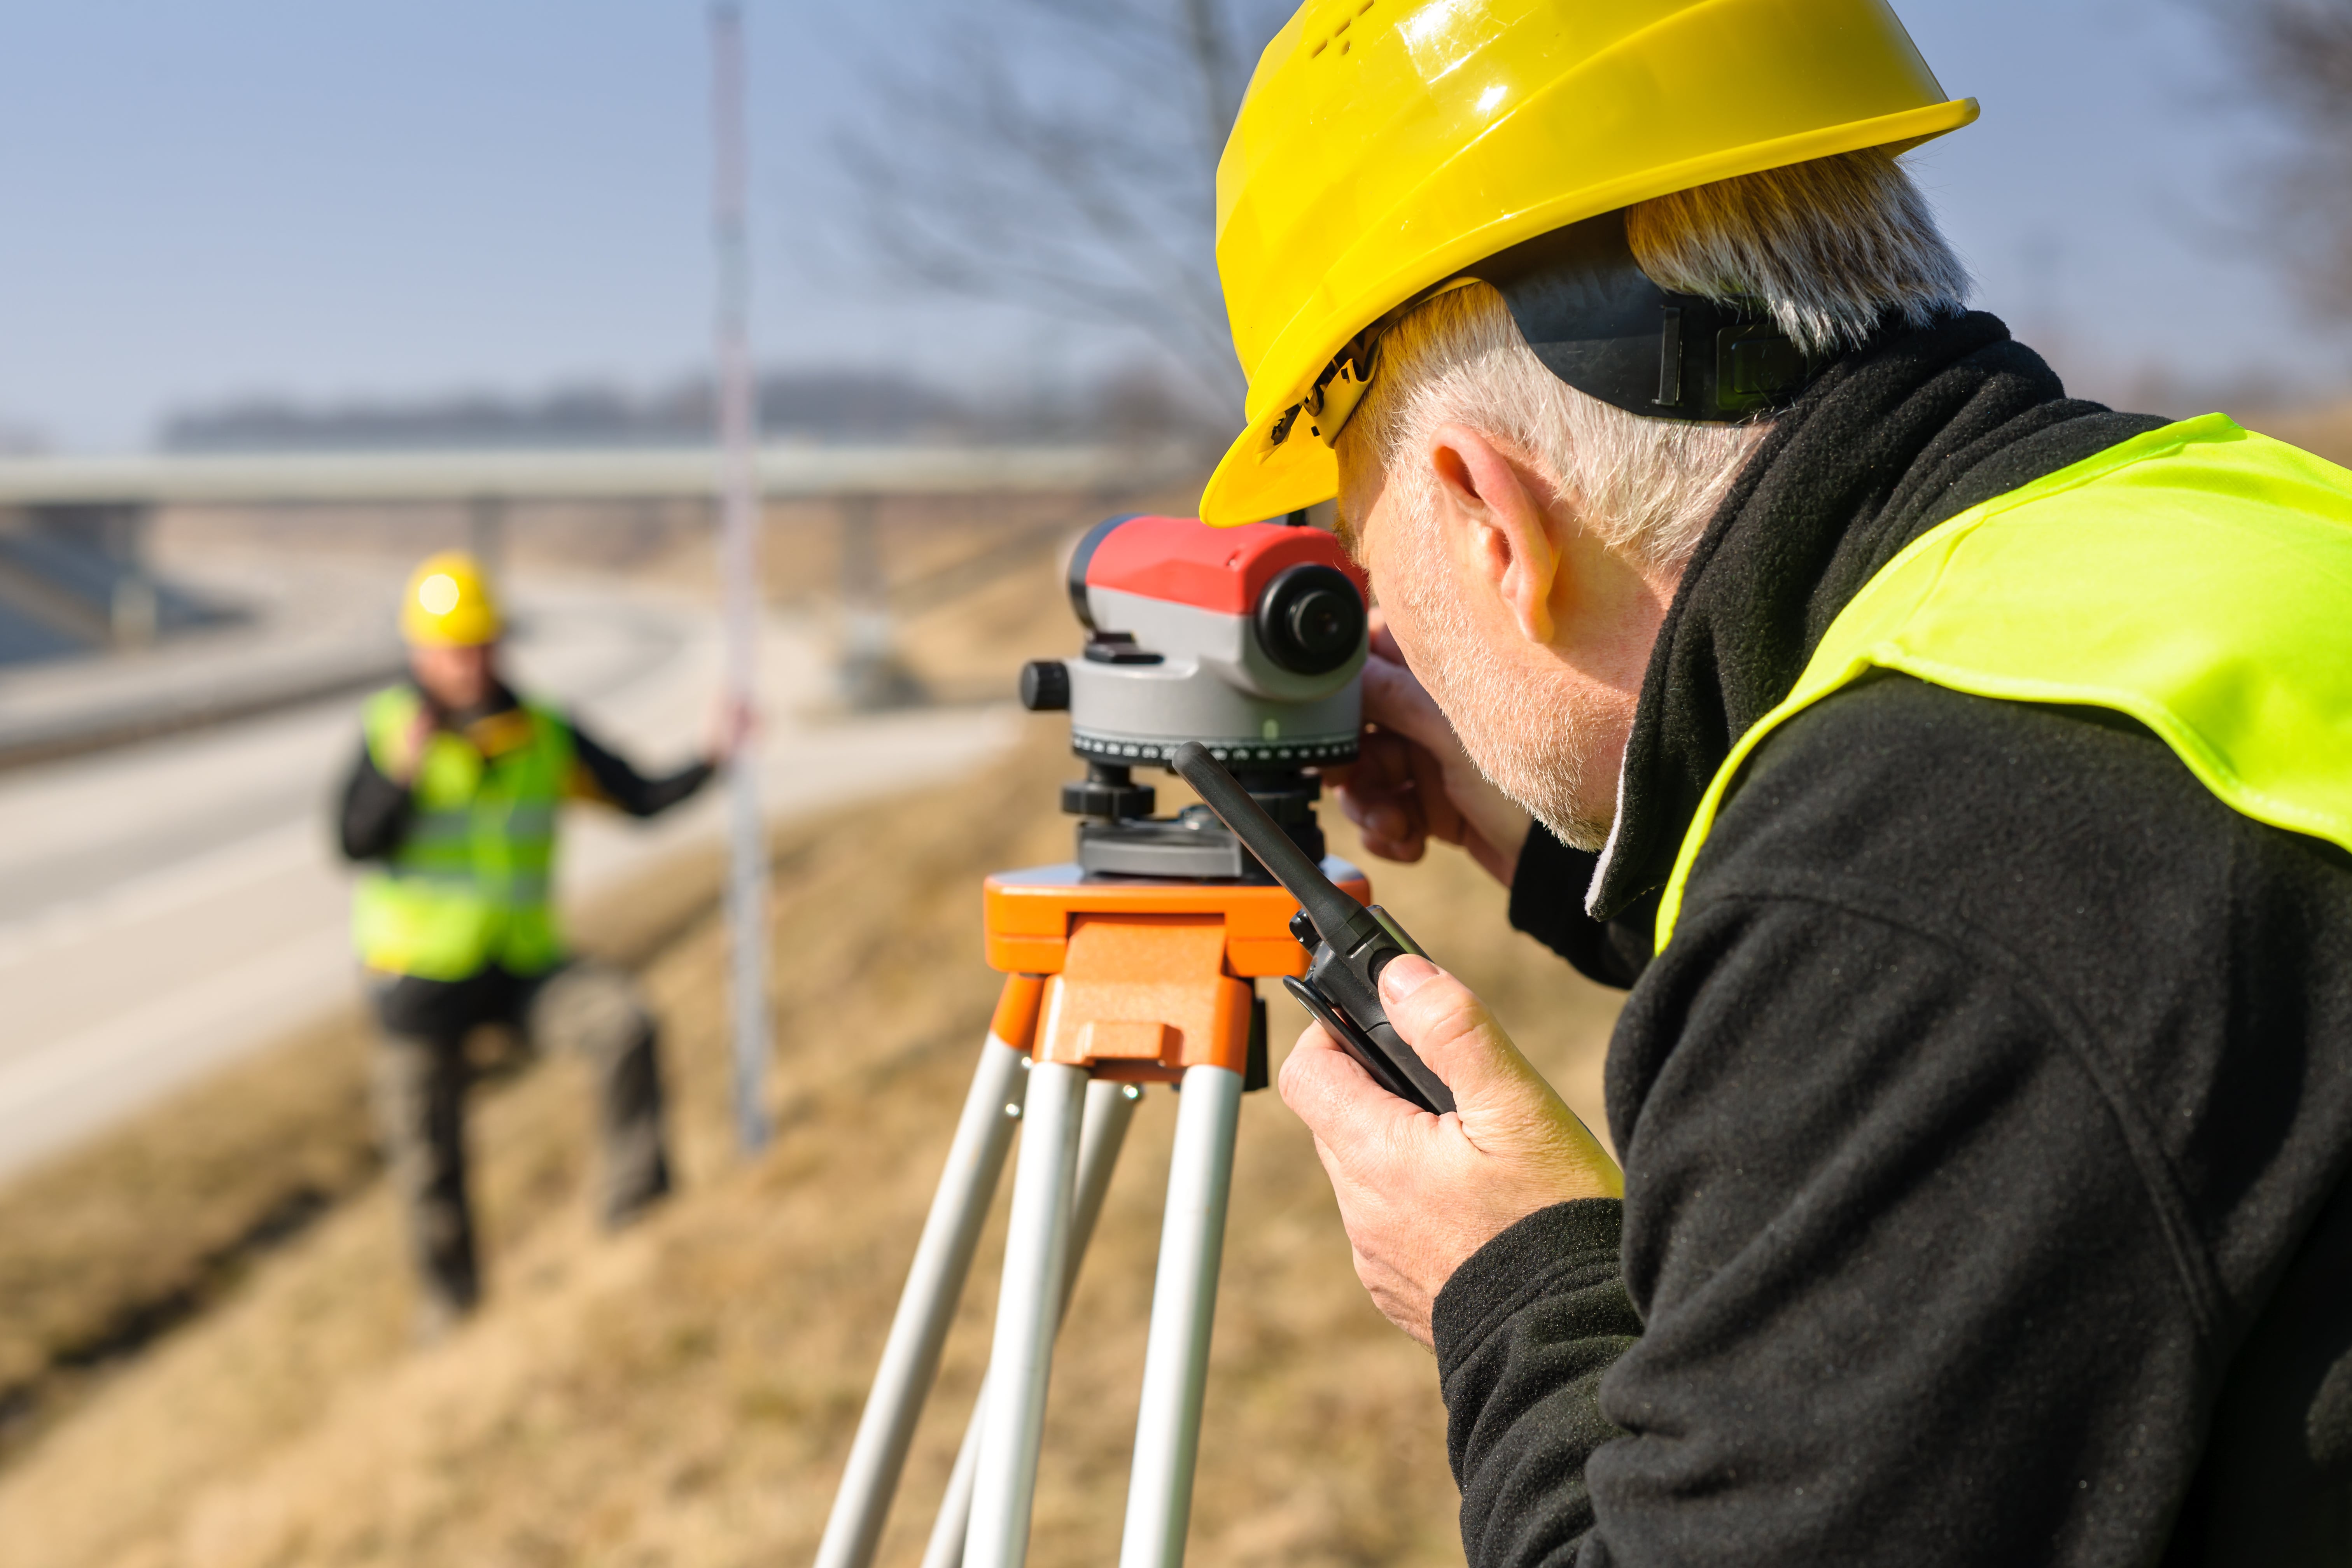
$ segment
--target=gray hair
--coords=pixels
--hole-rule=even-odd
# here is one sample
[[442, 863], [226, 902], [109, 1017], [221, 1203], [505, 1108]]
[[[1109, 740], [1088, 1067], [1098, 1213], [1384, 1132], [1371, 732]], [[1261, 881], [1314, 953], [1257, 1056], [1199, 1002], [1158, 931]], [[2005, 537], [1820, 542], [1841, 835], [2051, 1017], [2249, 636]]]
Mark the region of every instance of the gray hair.
[[[1642, 417], [1585, 395], [1555, 378], [1527, 346], [1499, 294], [1481, 283], [1440, 295], [1411, 312], [1382, 338], [1375, 379], [1339, 437], [1344, 456], [1370, 458], [1404, 491], [1398, 498], [1404, 514], [1425, 521], [1435, 505], [1434, 478], [1416, 458], [1439, 425], [1461, 422], [1504, 444], [1578, 509], [1582, 525], [1605, 544], [1649, 566], [1675, 567], [1686, 559], [1768, 425], [1701, 425]], [[1876, 148], [1720, 182], [1639, 205], [1628, 210], [1628, 237], [1642, 269], [1664, 289], [1720, 300], [1759, 300], [1789, 338], [1815, 356], [1862, 344], [1887, 314], [1916, 327], [1963, 310], [1970, 279], [1939, 229], [1925, 196], [1892, 155]]]
[[1661, 197], [1627, 210], [1628, 238], [1643, 270], [1664, 289], [1720, 300], [1741, 296], [1762, 300], [1780, 331], [1811, 356], [1861, 346], [1887, 312], [1916, 328], [1962, 310], [1971, 284], [1966, 268], [1941, 234], [1924, 192], [1884, 149], [1871, 149], [1752, 174]]

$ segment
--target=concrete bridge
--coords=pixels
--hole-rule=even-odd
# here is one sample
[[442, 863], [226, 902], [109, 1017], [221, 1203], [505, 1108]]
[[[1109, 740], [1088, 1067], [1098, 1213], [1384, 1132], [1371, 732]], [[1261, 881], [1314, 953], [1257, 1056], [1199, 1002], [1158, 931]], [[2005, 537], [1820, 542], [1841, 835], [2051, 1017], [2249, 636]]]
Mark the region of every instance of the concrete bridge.
[[[148, 520], [158, 507], [418, 503], [467, 507], [477, 550], [494, 556], [505, 507], [522, 500], [694, 500], [716, 497], [719, 472], [719, 450], [706, 446], [614, 448], [468, 449], [279, 454], [0, 458], [0, 665], [114, 645], [136, 647], [230, 614], [158, 580], [141, 564]], [[887, 496], [1131, 491], [1176, 476], [1186, 464], [1181, 449], [1092, 447], [850, 447], [775, 443], [761, 449], [756, 467], [761, 494], [771, 500], [834, 499], [843, 505], [845, 528], [856, 535], [875, 500]], [[844, 592], [854, 602], [878, 580], [868, 550], [845, 538]]]
[[[0, 670], [84, 653], [138, 649], [240, 617], [244, 608], [177, 584], [151, 567], [144, 545], [157, 509], [417, 505], [463, 508], [476, 552], [496, 560], [508, 507], [521, 502], [716, 501], [721, 460], [712, 446], [602, 448], [376, 450], [320, 453], [0, 458]], [[890, 496], [1126, 495], [1177, 479], [1194, 457], [1181, 447], [833, 446], [774, 442], [759, 451], [755, 471], [765, 500], [835, 502], [841, 530], [839, 595], [849, 632], [835, 679], [853, 707], [886, 700], [896, 681], [887, 600], [871, 525], [877, 502]], [[76, 750], [111, 735], [152, 732], [153, 716], [90, 710], [63, 718], [16, 712], [0, 700], [0, 763]], [[241, 685], [191, 706], [184, 693], [170, 700], [169, 728], [315, 695], [314, 690], [247, 690]], [[295, 675], [328, 690], [375, 674], [323, 666]]]

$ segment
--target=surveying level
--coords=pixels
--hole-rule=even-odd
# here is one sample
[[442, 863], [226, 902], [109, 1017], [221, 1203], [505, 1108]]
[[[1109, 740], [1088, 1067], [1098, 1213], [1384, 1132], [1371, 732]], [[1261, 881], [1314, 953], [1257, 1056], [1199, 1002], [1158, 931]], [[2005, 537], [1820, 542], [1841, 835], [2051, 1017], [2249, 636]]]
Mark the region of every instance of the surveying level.
[[[815, 1559], [820, 1568], [866, 1568], [872, 1560], [1016, 1126], [1021, 1142], [990, 1362], [923, 1559], [924, 1568], [1018, 1568], [1027, 1550], [1053, 1344], [1136, 1103], [1148, 1084], [1181, 1087], [1120, 1559], [1121, 1568], [1173, 1568], [1183, 1557], [1241, 1094], [1266, 1083], [1265, 1012], [1255, 981], [1276, 976], [1303, 992], [1380, 1080], [1423, 1105], [1444, 1089], [1389, 1029], [1369, 984], [1380, 963], [1413, 947], [1392, 922], [1363, 913], [1371, 890], [1360, 870], [1325, 855], [1312, 766], [1356, 757], [1368, 622], [1361, 574], [1327, 532], [1269, 523], [1216, 531], [1191, 519], [1128, 516], [1090, 530], [1069, 565], [1069, 597], [1088, 636], [1082, 657], [1026, 666], [1021, 696], [1031, 710], [1066, 710], [1087, 777], [1062, 787], [1062, 808], [1077, 818], [1075, 862], [991, 875], [982, 891], [987, 963], [1007, 976]], [[1157, 818], [1155, 791], [1132, 780], [1135, 765], [1176, 767], [1179, 752], [1210, 805]]]

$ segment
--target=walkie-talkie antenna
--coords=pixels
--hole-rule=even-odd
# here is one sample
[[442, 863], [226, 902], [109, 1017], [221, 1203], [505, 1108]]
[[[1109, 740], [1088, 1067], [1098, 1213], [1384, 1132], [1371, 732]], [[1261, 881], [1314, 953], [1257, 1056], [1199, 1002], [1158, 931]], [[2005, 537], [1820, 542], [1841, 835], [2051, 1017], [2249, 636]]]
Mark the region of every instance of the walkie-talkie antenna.
[[1361, 906], [1332, 886], [1317, 866], [1202, 744], [1190, 741], [1177, 748], [1170, 766], [1192, 786], [1267, 869], [1296, 898], [1323, 939], [1340, 951], [1349, 951], [1370, 934], [1370, 918]]
[[1449, 1088], [1399, 1035], [1386, 1016], [1378, 988], [1381, 973], [1394, 958], [1421, 951], [1385, 913], [1359, 903], [1335, 886], [1204, 746], [1192, 742], [1178, 747], [1169, 763], [1297, 900], [1321, 943], [1310, 943], [1295, 921], [1291, 930], [1312, 951], [1306, 975], [1285, 978], [1285, 986], [1384, 1090], [1441, 1115], [1455, 1106]]

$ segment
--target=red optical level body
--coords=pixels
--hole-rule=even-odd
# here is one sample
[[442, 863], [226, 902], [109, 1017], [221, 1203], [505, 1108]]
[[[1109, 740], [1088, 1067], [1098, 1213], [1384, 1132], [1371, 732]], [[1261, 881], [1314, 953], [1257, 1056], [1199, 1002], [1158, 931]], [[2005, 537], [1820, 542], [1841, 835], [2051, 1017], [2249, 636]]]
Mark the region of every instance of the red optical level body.
[[1089, 637], [1082, 658], [1033, 665], [1024, 676], [1024, 700], [1033, 708], [1067, 708], [1076, 754], [1105, 763], [1164, 766], [1177, 745], [1197, 740], [1233, 766], [1288, 769], [1353, 759], [1360, 724], [1360, 676], [1368, 644], [1364, 576], [1332, 536], [1314, 528], [1264, 523], [1221, 531], [1193, 519], [1132, 515], [1112, 519], [1090, 531], [1073, 553], [1067, 581], [1071, 602]]

